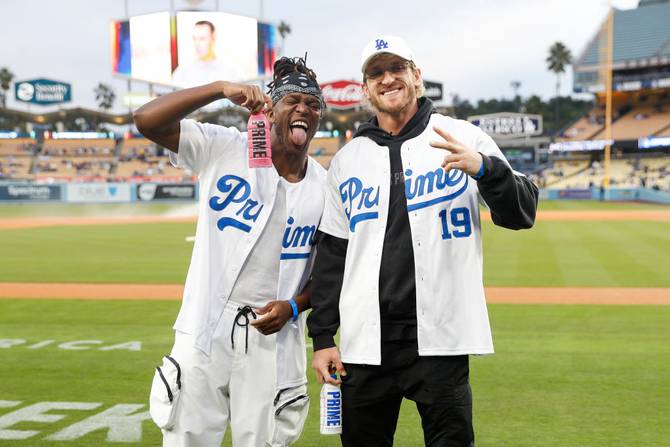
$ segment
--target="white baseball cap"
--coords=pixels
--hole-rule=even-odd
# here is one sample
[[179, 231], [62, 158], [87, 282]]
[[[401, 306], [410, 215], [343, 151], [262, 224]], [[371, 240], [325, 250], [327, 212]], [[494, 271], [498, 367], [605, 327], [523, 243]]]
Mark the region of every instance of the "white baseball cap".
[[371, 40], [363, 49], [361, 59], [361, 69], [364, 73], [367, 65], [375, 56], [386, 53], [396, 55], [408, 61], [414, 62], [414, 53], [404, 40], [400, 37], [388, 35], [381, 35]]

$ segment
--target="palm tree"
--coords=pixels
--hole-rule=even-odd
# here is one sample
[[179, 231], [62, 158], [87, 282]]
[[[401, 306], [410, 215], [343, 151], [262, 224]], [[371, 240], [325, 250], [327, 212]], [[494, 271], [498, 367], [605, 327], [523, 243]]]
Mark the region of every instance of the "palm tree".
[[282, 20], [278, 26], [277, 29], [280, 35], [282, 41], [281, 46], [281, 54], [283, 57], [284, 45], [284, 41], [287, 35], [291, 34], [291, 29], [290, 25]]
[[548, 69], [556, 74], [557, 79], [556, 84], [555, 112], [556, 128], [559, 129], [559, 108], [560, 86], [560, 74], [565, 72], [565, 67], [571, 63], [572, 57], [570, 50], [561, 42], [555, 42], [549, 49], [549, 56], [545, 59], [548, 64]]
[[98, 103], [99, 108], [106, 111], [112, 108], [114, 102], [116, 98], [116, 95], [111, 87], [100, 82], [94, 90], [96, 100]]
[[6, 102], [7, 92], [10, 88], [12, 82], [14, 78], [14, 75], [8, 68], [4, 67], [0, 69], [0, 89], [2, 90], [2, 94], [0, 100], [3, 108], [6, 108]]

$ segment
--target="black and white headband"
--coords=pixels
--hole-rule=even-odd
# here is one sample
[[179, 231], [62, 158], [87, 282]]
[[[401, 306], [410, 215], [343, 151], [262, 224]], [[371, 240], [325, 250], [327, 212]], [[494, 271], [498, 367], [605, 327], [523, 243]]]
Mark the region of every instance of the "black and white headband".
[[275, 104], [288, 94], [293, 93], [301, 93], [311, 95], [319, 99], [323, 111], [325, 105], [321, 89], [316, 81], [312, 80], [302, 73], [290, 73], [277, 81], [273, 86], [269, 94], [272, 100], [273, 104]]

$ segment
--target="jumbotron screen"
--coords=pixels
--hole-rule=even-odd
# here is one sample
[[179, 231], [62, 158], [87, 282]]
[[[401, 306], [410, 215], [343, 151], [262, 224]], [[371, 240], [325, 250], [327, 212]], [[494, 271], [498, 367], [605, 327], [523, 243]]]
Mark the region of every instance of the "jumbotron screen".
[[245, 81], [272, 74], [272, 68], [277, 56], [277, 29], [273, 24], [261, 23], [253, 18], [221, 12], [196, 12], [186, 11], [171, 15], [165, 12], [135, 16], [128, 20], [114, 21], [111, 25], [111, 49], [113, 70], [116, 74], [147, 82], [180, 87], [190, 87], [218, 80]]

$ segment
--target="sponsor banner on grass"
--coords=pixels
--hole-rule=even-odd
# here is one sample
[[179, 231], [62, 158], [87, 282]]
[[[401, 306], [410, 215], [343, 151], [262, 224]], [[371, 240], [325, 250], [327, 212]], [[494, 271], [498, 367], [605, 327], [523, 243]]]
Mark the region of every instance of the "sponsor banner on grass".
[[62, 200], [62, 185], [46, 185], [24, 184], [10, 184], [8, 185], [0, 185], [0, 201], [58, 201]]
[[66, 185], [66, 202], [83, 203], [112, 202], [131, 202], [131, 185], [119, 183], [85, 183], [83, 184], [70, 184]]
[[[3, 400], [0, 394], [0, 407], [4, 414], [0, 415], [0, 440], [26, 440], [56, 442], [59, 446], [63, 442], [71, 442], [98, 433], [105, 433], [105, 443], [141, 443], [144, 423], [151, 418], [145, 403], [123, 403], [111, 405], [99, 402], [66, 402], [52, 401], [38, 402], [11, 400]], [[60, 428], [55, 432], [47, 425], [67, 418], [72, 422], [66, 426]], [[27, 423], [41, 422], [31, 429], [25, 429]], [[88, 443], [84, 444], [79, 441], [74, 445], [94, 445]], [[38, 445], [50, 445], [41, 443]]]
[[141, 351], [142, 347], [141, 341], [132, 341], [116, 343], [111, 343], [100, 340], [80, 340], [60, 341], [52, 339], [48, 340], [30, 341], [25, 339], [13, 338], [8, 338], [4, 339], [0, 339], [0, 349], [11, 349], [13, 348], [34, 350], [39, 349], [58, 349], [74, 351], [86, 351], [92, 349], [102, 351], [124, 350], [133, 351]]
[[137, 186], [137, 198], [141, 201], [166, 200], [194, 200], [196, 197], [196, 188], [194, 184], [166, 184], [144, 183]]

